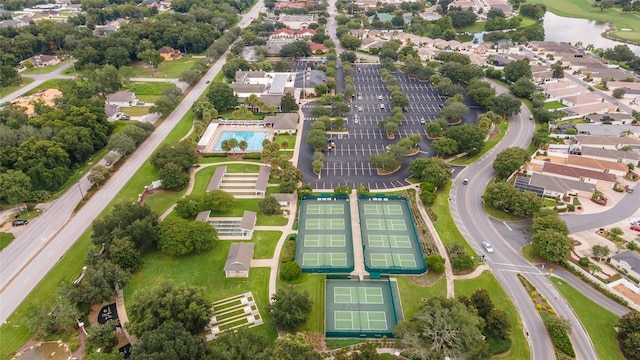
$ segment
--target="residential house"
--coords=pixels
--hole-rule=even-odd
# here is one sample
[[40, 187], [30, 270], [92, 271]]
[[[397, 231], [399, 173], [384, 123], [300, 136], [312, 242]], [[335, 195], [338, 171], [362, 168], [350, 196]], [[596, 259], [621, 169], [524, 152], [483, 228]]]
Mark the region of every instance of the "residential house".
[[595, 184], [581, 181], [553, 176], [549, 174], [539, 173], [533, 172], [529, 182], [530, 185], [541, 187], [544, 189], [544, 195], [546, 196], [553, 197], [569, 195], [581, 197], [590, 198], [596, 188]]
[[555, 176], [572, 180], [577, 180], [594, 184], [599, 187], [607, 188], [611, 188], [616, 181], [617, 177], [613, 174], [591, 170], [565, 165], [558, 164], [551, 162], [545, 162], [542, 168], [542, 173], [549, 174]]
[[635, 137], [607, 136], [598, 136], [576, 135], [575, 137], [583, 147], [586, 146], [601, 147], [599, 148], [614, 150], [619, 150], [622, 148], [628, 147], [635, 150], [640, 150], [640, 139]]
[[608, 114], [592, 114], [586, 115], [584, 119], [586, 123], [600, 124], [604, 124], [604, 123], [613, 125], [617, 125], [630, 124], [634, 119], [630, 114], [624, 113], [612, 113]]
[[592, 147], [586, 146], [581, 148], [582, 155], [587, 156], [591, 158], [604, 160], [615, 161], [619, 161], [625, 164], [633, 163], [634, 165], [640, 163], [640, 152], [634, 151], [627, 151], [604, 149], [597, 147]]
[[291, 206], [293, 203], [295, 199], [293, 194], [272, 194], [272, 195], [278, 202], [281, 206], [286, 207]]
[[421, 60], [425, 61], [430, 60], [437, 58], [440, 52], [439, 50], [433, 48], [427, 47], [420, 47], [416, 50]]
[[569, 154], [567, 160], [567, 164], [571, 166], [613, 174], [617, 176], [623, 176], [627, 173], [628, 169], [627, 165], [617, 162], [596, 159], [584, 156], [573, 155]]
[[304, 29], [298, 30], [296, 34], [297, 38], [302, 39], [308, 40], [309, 39], [315, 35], [316, 35], [316, 30], [306, 28]]
[[608, 101], [601, 101], [603, 102], [578, 105], [561, 109], [559, 109], [568, 115], [564, 119], [571, 118], [578, 118], [586, 116], [587, 114], [600, 113], [610, 113], [616, 111], [616, 106]]
[[251, 266], [251, 261], [253, 257], [255, 243], [245, 242], [239, 243], [232, 243], [224, 267], [225, 277], [228, 278], [249, 277], [249, 273]]
[[495, 66], [502, 67], [511, 62], [512, 62], [512, 60], [504, 56], [500, 55], [494, 55], [493, 58], [493, 65]]
[[311, 42], [309, 43], [311, 51], [314, 54], [324, 54], [324, 53], [328, 52], [329, 48], [322, 44], [313, 43], [315, 42]]
[[105, 103], [112, 105], [117, 105], [121, 107], [127, 107], [136, 105], [137, 100], [135, 96], [135, 93], [126, 91], [119, 91], [112, 94], [107, 95]]
[[601, 124], [589, 123], [591, 124], [574, 124], [578, 135], [608, 136], [626, 136], [639, 137], [640, 133], [640, 127], [631, 125], [623, 125]]
[[162, 46], [158, 51], [165, 61], [173, 61], [180, 58], [181, 54], [180, 50], [172, 48], [167, 46]]
[[113, 121], [117, 120], [117, 116], [120, 112], [120, 106], [118, 105], [105, 103], [105, 113], [107, 117], [107, 121]]
[[597, 103], [601, 103], [603, 100], [603, 98], [596, 94], [588, 92], [584, 94], [576, 94], [565, 96], [559, 97], [559, 102], [569, 107], [588, 104]]
[[294, 30], [283, 28], [275, 30], [271, 35], [270, 38], [273, 39], [293, 39], [297, 36]]
[[635, 278], [636, 279], [640, 279], [640, 255], [636, 254], [634, 251], [628, 250], [615, 255], [609, 258], [609, 263], [615, 268]]
[[27, 61], [31, 62], [35, 67], [42, 67], [56, 65], [60, 63], [62, 60], [58, 57], [54, 55], [48, 55], [38, 54], [40, 55], [35, 55], [21, 62], [24, 67], [24, 63]]

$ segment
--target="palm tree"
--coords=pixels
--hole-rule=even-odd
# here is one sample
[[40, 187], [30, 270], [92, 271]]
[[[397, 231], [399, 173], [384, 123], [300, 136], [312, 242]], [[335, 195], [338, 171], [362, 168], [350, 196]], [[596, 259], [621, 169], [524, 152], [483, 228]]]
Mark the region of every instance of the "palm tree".
[[223, 140], [221, 144], [221, 148], [228, 156], [229, 151], [232, 149], [229, 143], [229, 140]]
[[238, 144], [238, 146], [243, 153], [247, 149], [248, 145], [247, 141], [243, 140], [241, 140]]
[[228, 142], [230, 149], [233, 150], [238, 147], [239, 143], [237, 139], [233, 138], [231, 139], [229, 139]]

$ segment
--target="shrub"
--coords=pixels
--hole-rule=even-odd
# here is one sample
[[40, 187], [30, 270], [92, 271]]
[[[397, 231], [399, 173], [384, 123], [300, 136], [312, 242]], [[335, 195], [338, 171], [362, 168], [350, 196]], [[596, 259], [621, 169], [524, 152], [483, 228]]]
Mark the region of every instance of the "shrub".
[[474, 261], [472, 257], [467, 255], [462, 255], [457, 257], [453, 258], [452, 263], [452, 268], [456, 270], [468, 270], [473, 268], [474, 266]]
[[286, 241], [283, 245], [281, 253], [280, 261], [281, 263], [285, 263], [293, 261], [295, 257], [296, 243], [295, 241]]
[[532, 296], [530, 297], [535, 297], [537, 296], [537, 292], [534, 290], [535, 291], [531, 291], [530, 295]]
[[536, 309], [539, 311], [543, 309], [542, 305], [540, 304], [536, 304]]
[[580, 258], [578, 262], [581, 266], [585, 267], [589, 265], [589, 259], [587, 257], [584, 257]]
[[290, 281], [294, 280], [300, 276], [302, 272], [300, 265], [294, 260], [294, 261], [287, 262], [282, 265], [280, 269], [280, 278], [285, 281]]
[[441, 256], [437, 254], [433, 254], [428, 256], [427, 256], [426, 260], [427, 266], [427, 268], [435, 273], [440, 274], [445, 271], [445, 259]]
[[566, 320], [559, 318], [555, 316], [551, 316], [544, 319], [544, 323], [549, 335], [557, 349], [570, 356], [575, 358], [575, 353], [570, 340], [569, 336], [570, 330], [570, 326]]

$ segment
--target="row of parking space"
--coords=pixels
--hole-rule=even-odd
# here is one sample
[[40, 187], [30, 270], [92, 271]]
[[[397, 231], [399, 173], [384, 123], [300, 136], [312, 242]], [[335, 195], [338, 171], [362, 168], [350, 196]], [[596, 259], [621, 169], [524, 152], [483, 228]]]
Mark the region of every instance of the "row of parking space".
[[374, 75], [378, 77], [381, 75], [379, 75], [380, 67], [378, 66], [357, 66], [355, 67], [356, 71], [356, 74], [370, 74]]
[[[355, 114], [347, 119], [347, 124], [358, 125], [378, 125], [384, 118], [379, 116], [363, 115], [359, 115]], [[422, 124], [436, 120], [436, 116], [424, 115], [425, 116], [413, 115], [406, 115], [402, 123], [412, 125]], [[355, 121], [357, 115], [357, 124]]]
[[[332, 139], [337, 140], [351, 140], [349, 139], [358, 140], [387, 140], [391, 142], [387, 137], [386, 132], [378, 128], [350, 128], [348, 133], [342, 133], [331, 135]], [[400, 128], [396, 137], [402, 138], [417, 134], [423, 136], [427, 136], [426, 129], [422, 128], [412, 129]], [[357, 147], [368, 146], [375, 149], [377, 145], [365, 144], [351, 144], [344, 142], [337, 142], [337, 146], [345, 147], [353, 146]]]
[[[439, 96], [433, 93], [408, 93], [406, 94], [410, 102], [423, 101], [431, 101], [440, 103], [441, 100], [440, 100]], [[434, 106], [433, 103], [432, 106]]]
[[345, 161], [347, 162], [333, 161], [325, 161], [325, 167], [321, 170], [321, 175], [348, 176], [372, 176], [376, 174], [376, 168], [372, 167], [369, 162]]
[[[407, 108], [407, 112], [413, 112], [423, 114], [439, 114], [441, 109], [439, 105], [435, 104], [423, 103], [419, 103], [415, 102], [410, 104]], [[372, 104], [367, 103], [363, 104], [353, 104], [353, 111], [364, 112], [376, 112], [381, 111], [380, 107], [380, 103]], [[383, 103], [386, 110], [391, 109], [391, 103]]]
[[[354, 87], [356, 91], [375, 91], [380, 92], [385, 91], [383, 92], [388, 92], [388, 91], [385, 85], [379, 83], [369, 84], [358, 84], [356, 83]], [[363, 95], [375, 96], [375, 94], [365, 94]]]

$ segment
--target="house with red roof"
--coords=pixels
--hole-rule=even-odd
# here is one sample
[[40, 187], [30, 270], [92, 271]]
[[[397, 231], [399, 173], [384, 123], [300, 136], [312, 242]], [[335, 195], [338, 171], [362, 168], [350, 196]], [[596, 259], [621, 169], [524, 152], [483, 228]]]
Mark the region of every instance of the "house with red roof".
[[296, 36], [296, 32], [290, 29], [282, 28], [284, 29], [279, 29], [273, 32], [271, 36], [272, 39], [280, 39], [295, 38]]
[[181, 54], [180, 50], [172, 48], [167, 46], [162, 46], [158, 51], [165, 61], [173, 61], [180, 58]]
[[316, 36], [316, 31], [312, 29], [306, 28], [298, 31], [296, 35], [299, 38], [307, 39], [313, 37], [315, 34]]
[[325, 45], [321, 44], [313, 43], [315, 42], [310, 42], [310, 44], [311, 52], [314, 54], [326, 53], [329, 49]]

